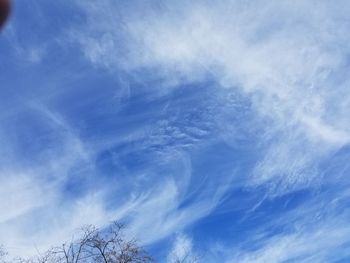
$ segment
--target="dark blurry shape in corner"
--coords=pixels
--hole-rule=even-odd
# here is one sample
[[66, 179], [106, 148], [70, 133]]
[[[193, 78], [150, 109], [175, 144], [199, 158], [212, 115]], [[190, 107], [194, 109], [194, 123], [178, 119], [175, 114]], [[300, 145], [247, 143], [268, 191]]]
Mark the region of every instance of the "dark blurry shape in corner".
[[0, 0], [0, 30], [2, 29], [6, 22], [9, 16], [11, 9], [11, 0]]

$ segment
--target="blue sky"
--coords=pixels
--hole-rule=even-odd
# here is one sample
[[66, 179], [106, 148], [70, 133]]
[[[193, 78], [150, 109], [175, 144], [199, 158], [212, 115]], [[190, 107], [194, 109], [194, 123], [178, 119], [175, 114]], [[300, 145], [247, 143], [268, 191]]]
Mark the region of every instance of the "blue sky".
[[92, 224], [102, 227], [116, 219], [128, 223], [127, 235], [134, 236], [162, 262], [170, 263], [173, 257], [188, 254], [201, 257], [203, 262], [349, 262], [350, 256], [349, 195], [350, 119], [349, 66], [350, 44], [350, 3], [344, 0], [336, 1], [255, 1], [226, 0], [215, 3], [211, 1], [137, 0], [66, 0], [56, 1], [36, 0], [26, 1], [16, 0], [10, 21], [0, 35], [1, 72], [0, 105], [0, 242], [14, 255], [30, 255], [68, 239], [83, 225]]

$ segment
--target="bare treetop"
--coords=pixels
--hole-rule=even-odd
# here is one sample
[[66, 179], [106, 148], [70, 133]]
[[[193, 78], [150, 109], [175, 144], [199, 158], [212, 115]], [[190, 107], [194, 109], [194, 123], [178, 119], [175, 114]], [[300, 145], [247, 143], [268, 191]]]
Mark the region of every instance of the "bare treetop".
[[[150, 263], [155, 261], [149, 256], [143, 248], [138, 245], [135, 239], [126, 239], [123, 234], [124, 225], [115, 222], [106, 229], [99, 229], [93, 226], [82, 227], [80, 237], [72, 240], [50, 250], [31, 259], [16, 259], [15, 261], [19, 263]], [[5, 263], [5, 261], [1, 261], [2, 251], [0, 246], [0, 263]]]

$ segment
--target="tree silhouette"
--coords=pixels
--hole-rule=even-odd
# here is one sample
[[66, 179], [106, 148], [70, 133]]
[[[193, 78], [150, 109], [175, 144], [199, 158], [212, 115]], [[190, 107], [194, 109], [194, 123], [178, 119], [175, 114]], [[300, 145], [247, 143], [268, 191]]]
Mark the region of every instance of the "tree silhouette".
[[[82, 228], [79, 238], [74, 239], [59, 246], [51, 249], [30, 259], [24, 259], [20, 258], [12, 261], [18, 263], [150, 263], [154, 261], [142, 247], [140, 247], [134, 239], [127, 239], [123, 234], [124, 225], [114, 222], [106, 229], [99, 229], [93, 226], [87, 226]], [[7, 263], [3, 259], [6, 254], [0, 246], [0, 263]]]

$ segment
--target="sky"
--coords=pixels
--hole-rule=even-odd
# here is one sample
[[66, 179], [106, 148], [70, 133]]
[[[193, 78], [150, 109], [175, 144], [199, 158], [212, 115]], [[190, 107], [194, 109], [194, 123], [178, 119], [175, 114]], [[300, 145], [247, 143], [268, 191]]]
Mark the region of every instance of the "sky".
[[181, 0], [63, 0], [57, 1], [35, 0], [14, 0], [12, 16], [0, 36], [0, 243], [13, 255], [29, 256], [70, 239], [82, 225], [92, 224], [102, 228], [114, 220], [126, 222], [128, 235], [136, 238], [162, 263], [171, 263], [175, 257], [197, 257], [207, 263], [350, 262], [350, 161], [350, 77], [350, 1], [298, 0], [294, 1], [264, 0], [185, 1]]

